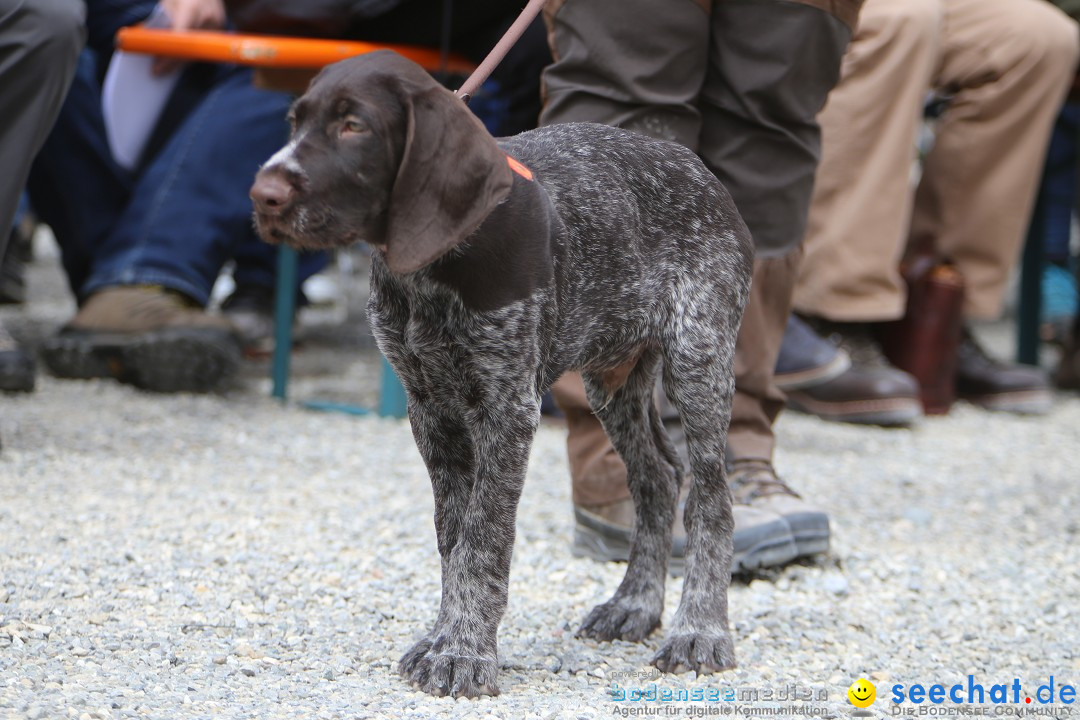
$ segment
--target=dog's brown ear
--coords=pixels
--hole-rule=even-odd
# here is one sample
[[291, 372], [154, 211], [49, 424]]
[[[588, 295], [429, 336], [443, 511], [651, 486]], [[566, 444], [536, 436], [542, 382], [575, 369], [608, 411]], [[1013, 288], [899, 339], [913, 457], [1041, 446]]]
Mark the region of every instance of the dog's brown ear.
[[408, 273], [430, 264], [459, 243], [479, 226], [496, 205], [508, 195], [512, 184], [512, 176], [505, 155], [481, 123], [468, 109], [462, 100], [441, 87], [430, 87], [405, 98], [407, 121], [405, 145], [389, 204], [385, 255], [387, 264], [394, 273]]

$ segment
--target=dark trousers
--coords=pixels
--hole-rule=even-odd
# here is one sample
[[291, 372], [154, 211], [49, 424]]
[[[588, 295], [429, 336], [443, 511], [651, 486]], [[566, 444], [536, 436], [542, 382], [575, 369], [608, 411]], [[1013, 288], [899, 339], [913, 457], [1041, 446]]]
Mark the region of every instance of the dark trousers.
[[[820, 136], [815, 117], [838, 78], [841, 59], [849, 40], [859, 1], [708, 0], [621, 0], [617, 2], [567, 0], [549, 5], [545, 12], [556, 62], [543, 75], [546, 102], [540, 123], [588, 121], [605, 123], [676, 141], [696, 151], [732, 194], [754, 238], [757, 256], [752, 292], [738, 340], [735, 365], [736, 393], [728, 447], [733, 458], [771, 458], [774, 440], [771, 426], [784, 401], [771, 378], [788, 314], [820, 146]], [[590, 441], [584, 451], [578, 441], [589, 430], [579, 415], [589, 413], [571, 379], [562, 380], [554, 394], [567, 413], [579, 416], [571, 425], [570, 451], [592, 456], [609, 452]], [[578, 485], [589, 482], [588, 473], [575, 476], [575, 497], [615, 499], [608, 471], [600, 474], [605, 488], [594, 494]]]
[[23, 188], [35, 154], [44, 141], [60, 108], [74, 72], [76, 59], [85, 39], [85, 8], [81, 0], [0, 0], [0, 136], [0, 257], [2, 257]]

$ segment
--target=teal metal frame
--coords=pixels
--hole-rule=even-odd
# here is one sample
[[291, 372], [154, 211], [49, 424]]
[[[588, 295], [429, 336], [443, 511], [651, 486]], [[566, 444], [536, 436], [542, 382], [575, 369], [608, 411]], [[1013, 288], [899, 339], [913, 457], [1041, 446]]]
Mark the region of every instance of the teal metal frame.
[[[282, 245], [278, 248], [275, 297], [274, 349], [271, 362], [272, 396], [282, 401], [287, 400], [291, 353], [293, 340], [293, 319], [296, 307], [297, 253], [290, 247]], [[407, 397], [403, 386], [386, 359], [381, 357], [381, 374], [380, 397], [376, 413], [382, 417], [404, 418], [407, 414]], [[312, 401], [303, 403], [304, 407], [315, 410], [337, 412], [355, 415], [365, 415], [371, 412], [370, 408], [340, 403]]]
[[1041, 291], [1042, 275], [1044, 263], [1045, 223], [1044, 212], [1046, 200], [1045, 173], [1039, 186], [1023, 250], [1020, 277], [1019, 299], [1017, 313], [1017, 361], [1022, 364], [1039, 365], [1040, 335]]

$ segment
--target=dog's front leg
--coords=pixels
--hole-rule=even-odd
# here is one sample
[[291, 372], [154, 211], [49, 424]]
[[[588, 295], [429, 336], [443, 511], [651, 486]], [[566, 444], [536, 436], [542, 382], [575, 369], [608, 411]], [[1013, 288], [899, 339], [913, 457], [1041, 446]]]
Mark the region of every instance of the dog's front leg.
[[498, 694], [496, 630], [506, 607], [510, 563], [515, 531], [515, 518], [532, 440], [539, 418], [538, 401], [514, 402], [513, 395], [493, 394], [465, 412], [454, 412], [427, 399], [410, 400], [409, 412], [416, 440], [430, 472], [435, 498], [435, 520], [442, 565], [442, 593], [439, 615], [431, 631], [402, 657], [399, 672], [415, 686], [431, 694], [473, 697]]

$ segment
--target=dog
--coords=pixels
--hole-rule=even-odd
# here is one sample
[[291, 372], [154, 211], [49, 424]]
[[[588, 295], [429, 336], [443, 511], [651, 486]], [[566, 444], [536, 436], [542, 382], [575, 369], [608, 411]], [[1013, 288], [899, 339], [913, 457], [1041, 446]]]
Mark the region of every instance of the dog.
[[686, 429], [693, 479], [684, 514], [688, 540], [683, 594], [670, 631], [652, 661], [661, 671], [706, 673], [735, 667], [734, 649], [727, 616], [733, 525], [724, 454], [734, 388], [732, 365], [736, 336], [749, 291], [753, 253], [750, 235], [725, 188], [692, 152], [676, 144], [597, 124], [558, 124], [496, 141], [460, 100], [415, 64], [387, 50], [343, 60], [322, 70], [290, 110], [291, 138], [258, 172], [251, 193], [257, 230], [264, 240], [304, 249], [340, 247], [362, 241], [374, 247], [368, 313], [377, 342], [406, 389], [411, 429], [432, 481], [442, 576], [441, 606], [431, 631], [402, 656], [398, 670], [412, 685], [434, 695], [497, 695], [497, 628], [506, 607], [516, 513], [543, 393], [564, 371], [581, 370], [590, 402], [626, 465], [637, 520], [625, 576], [612, 598], [590, 611], [578, 635], [599, 640], [643, 640], [659, 626], [682, 467], [656, 410], [652, 391], [658, 374]]

